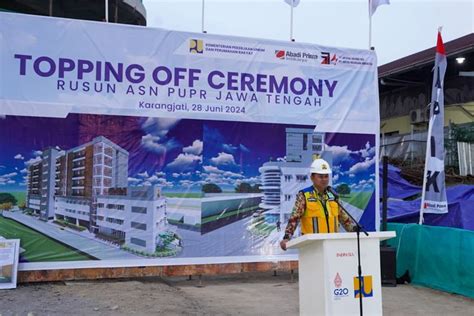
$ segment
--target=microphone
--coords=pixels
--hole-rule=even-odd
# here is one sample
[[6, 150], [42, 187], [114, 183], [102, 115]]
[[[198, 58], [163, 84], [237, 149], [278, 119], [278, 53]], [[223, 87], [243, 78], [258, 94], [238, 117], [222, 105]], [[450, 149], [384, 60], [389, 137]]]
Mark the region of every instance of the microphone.
[[331, 193], [334, 197], [335, 200], [338, 200], [339, 198], [339, 196], [334, 189], [330, 186], [328, 186], [327, 189], [327, 191]]

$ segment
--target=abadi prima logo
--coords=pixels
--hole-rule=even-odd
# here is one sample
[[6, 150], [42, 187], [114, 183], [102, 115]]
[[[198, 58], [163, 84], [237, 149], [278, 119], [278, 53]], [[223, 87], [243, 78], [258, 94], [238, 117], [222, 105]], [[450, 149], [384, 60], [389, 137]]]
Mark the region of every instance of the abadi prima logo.
[[275, 57], [279, 59], [285, 59], [286, 51], [284, 50], [275, 50]]

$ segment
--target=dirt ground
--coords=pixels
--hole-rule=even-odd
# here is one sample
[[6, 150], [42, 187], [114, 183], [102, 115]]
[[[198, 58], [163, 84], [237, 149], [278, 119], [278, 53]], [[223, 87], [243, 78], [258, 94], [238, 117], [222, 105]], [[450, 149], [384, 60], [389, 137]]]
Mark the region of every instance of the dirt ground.
[[[250, 273], [246, 274], [223, 276], [203, 276], [201, 282], [195, 276], [191, 281], [186, 278], [147, 278], [120, 280], [107, 280], [28, 284], [19, 285], [17, 289], [0, 291], [0, 315], [168, 315], [298, 315], [298, 283], [296, 274], [293, 282], [290, 273], [279, 273], [276, 277], [269, 273]], [[474, 300], [460, 296], [409, 285], [400, 285], [396, 287], [383, 287], [383, 309], [385, 315], [474, 315]]]

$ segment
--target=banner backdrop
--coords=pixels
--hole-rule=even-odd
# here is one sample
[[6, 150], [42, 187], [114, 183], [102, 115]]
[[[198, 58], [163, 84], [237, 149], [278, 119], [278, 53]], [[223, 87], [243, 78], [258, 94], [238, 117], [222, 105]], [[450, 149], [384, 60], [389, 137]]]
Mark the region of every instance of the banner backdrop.
[[1, 13], [0, 26], [0, 193], [3, 215], [0, 219], [0, 236], [22, 238], [22, 262], [102, 260], [149, 260], [186, 263], [229, 260], [262, 260], [285, 254], [278, 247], [298, 190], [311, 185], [308, 175], [310, 162], [317, 156], [329, 160], [333, 170], [332, 183], [353, 215], [369, 230], [378, 230], [378, 167], [379, 104], [378, 99], [376, 57], [373, 51], [336, 48], [307, 44], [171, 31], [149, 28]]

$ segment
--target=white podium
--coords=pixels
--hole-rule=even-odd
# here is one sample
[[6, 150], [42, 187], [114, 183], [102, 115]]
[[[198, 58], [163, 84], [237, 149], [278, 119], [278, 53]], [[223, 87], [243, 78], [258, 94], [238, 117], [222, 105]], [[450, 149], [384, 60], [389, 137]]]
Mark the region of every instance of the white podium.
[[[359, 298], [358, 266], [357, 249], [357, 238], [356, 233], [332, 233], [330, 234], [308, 234], [289, 241], [286, 247], [299, 249], [299, 297], [300, 315], [360, 315]], [[382, 302], [380, 260], [380, 241], [394, 237], [396, 232], [369, 232], [369, 237], [362, 233], [360, 235], [360, 245], [362, 276], [363, 308], [363, 315], [382, 315]]]

